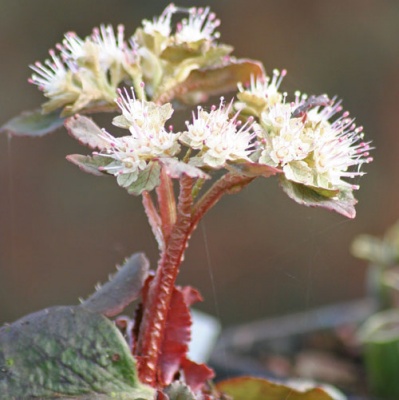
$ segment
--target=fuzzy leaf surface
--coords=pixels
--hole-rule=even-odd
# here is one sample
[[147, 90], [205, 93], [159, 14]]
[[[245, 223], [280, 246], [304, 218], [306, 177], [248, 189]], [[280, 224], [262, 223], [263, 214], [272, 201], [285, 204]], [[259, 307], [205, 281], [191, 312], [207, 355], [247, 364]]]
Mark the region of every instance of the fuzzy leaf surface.
[[103, 137], [103, 133], [101, 129], [96, 125], [92, 119], [84, 116], [79, 115], [75, 115], [67, 119], [64, 124], [70, 135], [76, 139], [83, 145], [85, 145], [92, 149], [97, 149], [102, 150], [110, 147], [110, 145]]
[[136, 195], [136, 196], [140, 195], [144, 191], [150, 191], [160, 184], [160, 172], [161, 168], [158, 162], [150, 162], [145, 170], [141, 171], [139, 175], [137, 180], [127, 187], [126, 188], [129, 194]]
[[112, 322], [105, 317], [79, 306], [57, 306], [28, 315], [10, 325], [0, 328], [0, 399], [64, 399], [68, 398], [79, 399], [153, 399], [153, 389], [143, 385], [139, 382], [136, 371], [136, 364], [122, 335]]
[[108, 158], [96, 155], [92, 156], [88, 156], [76, 154], [71, 155], [67, 155], [66, 159], [77, 166], [84, 172], [97, 176], [102, 176], [106, 175], [98, 169], [107, 165], [113, 161]]
[[108, 317], [112, 317], [120, 313], [126, 306], [139, 297], [142, 288], [149, 272], [149, 262], [143, 253], [137, 253], [128, 258], [124, 264], [112, 278], [80, 305], [93, 312], [102, 314]]
[[216, 386], [217, 390], [230, 396], [235, 400], [280, 400], [284, 399], [295, 400], [333, 400], [333, 398], [322, 389], [318, 387], [303, 391], [300, 391], [291, 387], [271, 382], [265, 379], [249, 377], [239, 377], [219, 382]]
[[[164, 392], [168, 395], [169, 399], [170, 400], [196, 400], [198, 399], [191, 390], [188, 386], [183, 383], [178, 381], [174, 381], [172, 384], [165, 388]], [[201, 393], [200, 396], [202, 396]]]
[[300, 204], [312, 207], [319, 207], [334, 211], [344, 216], [353, 219], [356, 215], [355, 205], [358, 201], [355, 199], [351, 190], [329, 191], [325, 190], [319, 191], [315, 188], [307, 186], [287, 180], [283, 177], [280, 177], [280, 184], [286, 194], [295, 201]]
[[64, 122], [64, 118], [59, 117], [61, 112], [57, 111], [45, 114], [39, 109], [31, 111], [26, 111], [8, 121], [0, 128], [0, 132], [8, 133], [14, 136], [24, 136], [39, 137], [53, 132], [62, 126]]

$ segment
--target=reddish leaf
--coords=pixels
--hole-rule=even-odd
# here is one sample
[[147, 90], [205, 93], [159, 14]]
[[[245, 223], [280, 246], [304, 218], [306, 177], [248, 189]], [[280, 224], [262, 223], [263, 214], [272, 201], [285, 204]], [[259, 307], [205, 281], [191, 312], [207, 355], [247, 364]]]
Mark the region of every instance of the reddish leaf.
[[198, 364], [186, 358], [184, 358], [181, 364], [181, 367], [184, 373], [185, 382], [194, 392], [201, 389], [206, 382], [211, 379], [215, 376], [214, 371], [204, 364]]
[[202, 296], [198, 290], [190, 286], [186, 286], [180, 289], [183, 295], [185, 303], [190, 307], [194, 303], [203, 301], [203, 297]]
[[162, 345], [160, 352], [158, 378], [162, 385], [169, 385], [174, 379], [175, 374], [179, 371], [181, 362], [186, 355], [188, 350], [188, 346], [191, 336], [191, 317], [188, 306], [180, 289], [174, 288], [172, 297]]
[[239, 82], [244, 84], [250, 81], [251, 76], [261, 76], [265, 74], [263, 65], [257, 61], [246, 59], [241, 59], [227, 58], [224, 64], [208, 68], [204, 68], [199, 70], [193, 70], [185, 81], [175, 87], [171, 90], [164, 93], [155, 100], [160, 103], [165, 103], [177, 98], [184, 103], [193, 104], [204, 101], [210, 96], [230, 91], [236, 90]]

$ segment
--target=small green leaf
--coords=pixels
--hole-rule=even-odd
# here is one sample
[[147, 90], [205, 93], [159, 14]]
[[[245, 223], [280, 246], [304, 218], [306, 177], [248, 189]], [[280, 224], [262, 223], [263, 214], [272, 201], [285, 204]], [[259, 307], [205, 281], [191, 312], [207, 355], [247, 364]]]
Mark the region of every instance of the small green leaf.
[[76, 154], [66, 156], [67, 160], [76, 165], [83, 171], [90, 174], [97, 176], [104, 176], [104, 173], [98, 169], [107, 165], [113, 160], [108, 158], [94, 155], [95, 156], [88, 156]]
[[296, 183], [288, 180], [282, 176], [280, 176], [280, 184], [286, 194], [295, 201], [300, 204], [312, 207], [319, 207], [334, 211], [342, 215], [352, 219], [356, 216], [355, 204], [358, 202], [354, 197], [352, 191], [348, 189], [329, 191], [326, 189], [322, 189], [306, 186], [302, 184]]
[[28, 111], [24, 112], [10, 120], [0, 128], [0, 132], [5, 132], [15, 136], [26, 136], [39, 137], [49, 133], [52, 133], [63, 125], [64, 119], [60, 117], [60, 112], [59, 110], [49, 113], [43, 113], [39, 108], [38, 110]]
[[143, 253], [136, 253], [130, 257], [112, 278], [80, 305], [91, 311], [110, 317], [117, 315], [129, 304], [139, 296], [145, 280], [147, 278], [149, 269], [149, 262]]
[[35, 398], [46, 399], [66, 398], [81, 399], [153, 399], [153, 389], [140, 383], [137, 376], [136, 365], [125, 340], [113, 323], [105, 317], [79, 306], [59, 306], [36, 312], [0, 329], [0, 399], [31, 399]]
[[65, 126], [69, 134], [76, 139], [82, 144], [87, 146], [92, 149], [97, 149], [102, 150], [110, 147], [110, 144], [102, 137], [103, 131], [95, 124], [93, 120], [87, 117], [79, 115], [74, 116], [69, 118], [65, 121]]
[[150, 162], [145, 170], [141, 171], [136, 181], [126, 188], [129, 194], [136, 195], [140, 195], [144, 191], [150, 191], [160, 184], [160, 172], [161, 168], [158, 162]]
[[247, 377], [239, 377], [219, 382], [216, 386], [217, 390], [230, 396], [235, 400], [281, 400], [285, 399], [294, 400], [334, 400], [326, 391], [319, 387], [317, 387], [304, 391], [300, 391], [292, 387], [268, 381], [266, 379]]
[[174, 381], [174, 382], [165, 388], [164, 393], [168, 395], [169, 400], [195, 400], [203, 397], [201, 393], [199, 398], [196, 397], [189, 387], [182, 382], [178, 381]]

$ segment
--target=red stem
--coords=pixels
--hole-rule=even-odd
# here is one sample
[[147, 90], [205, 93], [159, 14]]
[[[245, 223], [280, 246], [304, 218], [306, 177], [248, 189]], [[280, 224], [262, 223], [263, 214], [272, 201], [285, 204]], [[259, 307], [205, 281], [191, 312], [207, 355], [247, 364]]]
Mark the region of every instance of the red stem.
[[[162, 345], [171, 300], [176, 279], [189, 238], [199, 221], [212, 206], [226, 193], [234, 193], [240, 191], [255, 178], [228, 173], [219, 179], [202, 197], [193, 208], [193, 195], [192, 194], [193, 184], [193, 179], [185, 175], [180, 178], [180, 192], [178, 201], [176, 222], [171, 227], [169, 238], [166, 242], [166, 246], [161, 255], [156, 273], [149, 290], [137, 345], [137, 354], [144, 361], [139, 364], [138, 370], [141, 381], [154, 387], [158, 385], [157, 378], [158, 362]], [[159, 202], [162, 197], [158, 196]], [[163, 222], [165, 218], [161, 217]]]
[[151, 284], [145, 308], [142, 325], [140, 329], [140, 335], [138, 339], [138, 355], [142, 356], [143, 361], [139, 366], [139, 375], [142, 382], [152, 385], [154, 387], [157, 383], [157, 371], [159, 355], [163, 339], [171, 299], [177, 275], [189, 237], [192, 231], [191, 219], [193, 179], [184, 175], [180, 180], [180, 192], [179, 196], [176, 222], [172, 228], [167, 246], [159, 261], [155, 277]]
[[160, 185], [156, 189], [157, 194], [158, 198], [159, 210], [162, 223], [162, 230], [164, 238], [165, 243], [167, 243], [171, 232], [177, 218], [176, 213], [176, 202], [174, 193], [173, 188], [173, 183], [171, 178], [162, 167], [160, 175]]

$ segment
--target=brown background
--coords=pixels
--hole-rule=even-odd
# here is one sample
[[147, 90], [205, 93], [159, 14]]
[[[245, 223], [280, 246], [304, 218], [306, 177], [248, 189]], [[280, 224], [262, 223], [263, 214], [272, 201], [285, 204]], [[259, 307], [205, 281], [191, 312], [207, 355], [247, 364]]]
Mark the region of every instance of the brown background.
[[[218, 316], [225, 326], [251, 320], [359, 297], [365, 295], [365, 265], [351, 257], [348, 248], [355, 235], [364, 232], [380, 234], [398, 218], [399, 134], [398, 120], [399, 94], [399, 1], [382, 0], [244, 0], [194, 1], [181, 0], [180, 5], [188, 6], [209, 4], [221, 19], [221, 41], [235, 45], [235, 56], [261, 59], [269, 71], [276, 67], [289, 69], [282, 88], [291, 93], [297, 89], [313, 94], [327, 93], [344, 98], [344, 104], [365, 128], [366, 134], [375, 143], [374, 163], [366, 168], [368, 175], [361, 180], [357, 219], [351, 221], [323, 210], [305, 208], [294, 203], [280, 190], [275, 179], [260, 180], [238, 195], [226, 198], [208, 215], [193, 237], [179, 280], [183, 284], [189, 283], [199, 288], [206, 299], [200, 308]], [[61, 129], [56, 134], [38, 139], [0, 137], [0, 323], [13, 320], [25, 314], [50, 305], [76, 303], [76, 299], [91, 292], [95, 282], [102, 281], [124, 257], [136, 251], [145, 250], [154, 266], [158, 252], [138, 198], [131, 197], [111, 179], [102, 179], [84, 174], [64, 159], [67, 154], [85, 151]], [[30, 74], [28, 64], [47, 57], [47, 51], [70, 29], [84, 36], [101, 23], [124, 23], [128, 34], [132, 34], [142, 18], [159, 14], [167, 3], [162, 1], [106, 0], [1, 0], [0, 5], [0, 35], [1, 51], [0, 74], [0, 124], [24, 110], [36, 108], [43, 100], [41, 94], [26, 81]]]

